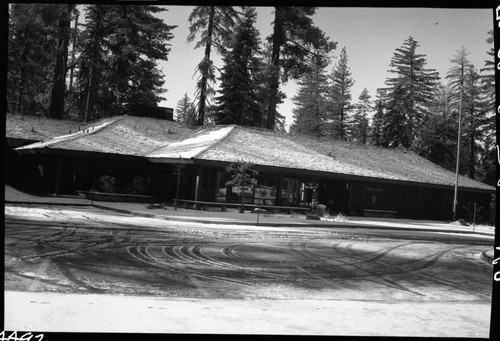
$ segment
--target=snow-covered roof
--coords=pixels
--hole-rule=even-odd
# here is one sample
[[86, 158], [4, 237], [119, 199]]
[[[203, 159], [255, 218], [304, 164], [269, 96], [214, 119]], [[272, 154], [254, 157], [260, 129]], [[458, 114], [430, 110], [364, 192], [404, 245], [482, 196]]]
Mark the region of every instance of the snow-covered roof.
[[193, 136], [181, 141], [173, 142], [151, 153], [146, 155], [146, 157], [152, 160], [157, 159], [167, 159], [178, 158], [180, 157], [185, 159], [196, 158], [201, 154], [212, 147], [217, 143], [223, 141], [226, 136], [234, 129], [234, 126], [220, 126], [198, 132]]
[[5, 133], [7, 138], [34, 141], [41, 141], [65, 134], [78, 131], [84, 124], [80, 122], [69, 120], [60, 120], [36, 116], [22, 115], [6, 114], [6, 129]]
[[[321, 172], [328, 173], [332, 176], [347, 176], [380, 179], [391, 181], [446, 186], [454, 186], [455, 174], [404, 148], [384, 148], [267, 130], [233, 125], [212, 127], [204, 129], [192, 129], [171, 121], [143, 117], [121, 116], [95, 122], [82, 131], [15, 149], [21, 151], [52, 150], [83, 151], [137, 156], [146, 158], [152, 162], [177, 162], [180, 156], [186, 162], [210, 161], [227, 163], [243, 160], [257, 165], [308, 172]], [[459, 176], [459, 187], [492, 191], [496, 188], [463, 176]]]
[[[197, 156], [197, 159], [204, 160], [231, 162], [242, 160], [259, 165], [310, 171], [316, 171], [336, 174], [407, 182], [449, 186], [454, 186], [455, 174], [404, 148], [384, 148], [328, 139], [321, 139], [309, 136], [288, 134], [262, 129], [236, 126], [220, 143], [215, 144]], [[459, 186], [493, 191], [496, 188], [464, 176], [459, 176]]]
[[124, 155], [143, 156], [172, 142], [185, 139], [193, 134], [194, 130], [172, 121], [152, 118], [129, 116], [124, 115], [100, 120], [88, 125], [85, 129], [71, 134], [59, 136], [45, 141], [18, 148], [16, 150], [51, 149], [120, 154]]

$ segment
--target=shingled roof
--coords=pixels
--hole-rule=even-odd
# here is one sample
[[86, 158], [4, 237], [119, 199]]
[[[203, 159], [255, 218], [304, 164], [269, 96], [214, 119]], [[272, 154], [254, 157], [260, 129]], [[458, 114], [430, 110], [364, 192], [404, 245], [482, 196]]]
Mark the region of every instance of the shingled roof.
[[[203, 129], [191, 129], [175, 122], [142, 117], [120, 116], [99, 121], [82, 131], [16, 149], [20, 150], [53, 149], [109, 153], [144, 157], [153, 162], [178, 162], [179, 157], [189, 162], [206, 161], [216, 161], [228, 163], [243, 160], [262, 166], [292, 169], [367, 178], [409, 183], [418, 183], [442, 186], [454, 186], [455, 174], [404, 148], [384, 148], [291, 134], [256, 128], [234, 126], [219, 126]], [[484, 190], [493, 192], [496, 188], [460, 175], [459, 187]]]
[[[181, 157], [197, 160], [229, 162], [244, 160], [258, 165], [309, 171], [316, 171], [351, 176], [398, 181], [410, 183], [419, 183], [446, 186], [454, 186], [455, 178], [455, 173], [447, 170], [404, 148], [384, 148], [357, 144], [334, 140], [316, 138], [308, 136], [283, 133], [264, 129], [235, 126], [225, 126], [212, 128], [203, 130], [187, 140], [172, 144], [146, 156], [152, 161], [159, 162]], [[459, 186], [463, 187], [493, 191], [495, 188], [464, 176], [459, 176]]]
[[12, 139], [19, 139], [33, 141], [41, 141], [65, 134], [78, 131], [78, 130], [83, 124], [79, 122], [68, 120], [59, 120], [36, 116], [6, 114], [6, 137]]
[[15, 149], [17, 150], [52, 149], [117, 154], [124, 155], [143, 156], [173, 142], [185, 139], [192, 135], [195, 130], [186, 127], [173, 121], [142, 117], [129, 116], [125, 115], [99, 120], [89, 125], [84, 129], [75, 133], [61, 136], [26, 146]]

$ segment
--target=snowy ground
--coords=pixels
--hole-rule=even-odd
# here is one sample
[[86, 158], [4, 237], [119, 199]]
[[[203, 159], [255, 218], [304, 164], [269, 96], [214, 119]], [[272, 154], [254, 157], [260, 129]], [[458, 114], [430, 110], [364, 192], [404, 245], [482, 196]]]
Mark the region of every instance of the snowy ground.
[[[7, 204], [5, 208], [5, 330], [25, 330], [35, 332], [91, 332], [213, 334], [346, 335], [452, 337], [489, 337], [491, 301], [491, 265], [479, 259], [479, 255], [493, 246], [493, 234], [431, 232], [428, 222], [388, 222], [395, 224], [422, 226], [422, 232], [392, 226], [386, 230], [320, 226], [316, 228], [287, 225], [286, 220], [294, 217], [273, 217], [286, 223], [274, 226], [195, 223], [135, 216], [90, 207]], [[135, 209], [144, 212], [156, 211], [136, 204]], [[223, 219], [231, 217], [212, 212]]]

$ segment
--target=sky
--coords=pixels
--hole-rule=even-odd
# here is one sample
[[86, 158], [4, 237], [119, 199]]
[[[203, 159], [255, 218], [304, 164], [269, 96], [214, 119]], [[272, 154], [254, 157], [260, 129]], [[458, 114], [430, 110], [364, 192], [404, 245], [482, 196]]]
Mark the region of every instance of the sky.
[[[329, 74], [337, 62], [341, 50], [345, 46], [348, 57], [348, 65], [355, 83], [351, 90], [352, 99], [355, 103], [364, 87], [374, 100], [377, 88], [384, 87], [384, 81], [392, 74], [387, 72], [391, 60], [397, 48], [401, 48], [406, 38], [413, 37], [420, 45], [415, 52], [426, 55], [427, 68], [435, 69], [443, 79], [451, 65], [450, 60], [463, 46], [469, 53], [468, 58], [478, 70], [484, 67], [485, 61], [491, 58], [486, 54], [492, 46], [486, 43], [487, 32], [493, 29], [493, 9], [463, 9], [421, 8], [375, 8], [319, 7], [313, 17], [314, 24], [324, 31], [331, 40], [337, 42], [337, 47], [331, 54], [332, 62], [328, 70]], [[187, 43], [189, 29], [188, 16], [194, 7], [188, 6], [164, 6], [169, 10], [160, 14], [167, 24], [179, 26], [172, 30], [174, 37], [170, 42], [171, 51], [166, 62], [160, 62], [160, 68], [164, 71], [166, 92], [163, 96], [167, 99], [159, 105], [174, 108], [186, 92], [193, 101], [195, 94], [196, 76], [195, 67], [203, 59], [204, 48], [194, 49], [195, 43]], [[297, 91], [297, 85], [292, 81], [281, 87], [287, 96], [285, 102], [278, 107], [278, 111], [285, 116], [287, 128], [293, 121], [293, 98]], [[273, 7], [257, 7], [258, 17], [256, 27], [260, 32], [262, 41], [272, 33]], [[214, 63], [218, 68], [224, 65], [213, 50]]]

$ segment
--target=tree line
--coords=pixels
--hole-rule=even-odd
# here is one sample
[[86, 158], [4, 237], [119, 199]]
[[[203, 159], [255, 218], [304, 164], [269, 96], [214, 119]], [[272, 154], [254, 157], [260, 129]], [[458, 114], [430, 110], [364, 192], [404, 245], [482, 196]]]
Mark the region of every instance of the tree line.
[[[450, 59], [450, 68], [442, 81], [436, 70], [427, 67], [426, 55], [420, 52], [418, 42], [410, 35], [394, 53], [388, 70], [392, 76], [387, 78], [384, 87], [378, 89], [374, 101], [366, 88], [361, 93], [357, 101], [352, 101], [351, 88], [354, 83], [348, 64], [348, 59], [345, 47], [341, 51], [337, 64], [328, 73], [328, 55], [323, 58], [310, 57], [311, 72], [301, 77], [298, 83], [299, 88], [294, 100], [294, 121], [290, 128], [290, 132], [391, 148], [402, 146], [451, 171], [455, 171], [457, 162], [458, 134], [460, 137], [459, 173], [494, 186], [496, 175], [495, 154], [496, 150], [495, 95], [493, 55], [493, 47], [487, 52], [492, 60], [486, 60], [483, 68], [479, 69], [470, 62], [467, 50], [462, 47]], [[493, 44], [493, 31], [489, 31], [486, 40], [488, 44]]]
[[[442, 81], [439, 74], [427, 66], [426, 55], [421, 53], [419, 43], [411, 36], [395, 51], [389, 65], [391, 75], [373, 97], [365, 88], [354, 102], [350, 91], [355, 81], [351, 74], [346, 46], [341, 49], [336, 64], [330, 69], [332, 54], [338, 45], [312, 22], [317, 7], [275, 7], [271, 34], [262, 41], [255, 25], [257, 17], [255, 7], [196, 6], [188, 16], [189, 30], [187, 41], [204, 50], [203, 58], [196, 68], [196, 97], [192, 101], [187, 94], [177, 103], [176, 116], [178, 121], [191, 126], [202, 126], [216, 124], [236, 124], [284, 131], [284, 118], [276, 109], [286, 96], [279, 88], [291, 79], [296, 80], [299, 86], [297, 94], [292, 98], [295, 105], [290, 132], [392, 148], [402, 146], [450, 170], [455, 170], [459, 115], [461, 131], [460, 173], [493, 184], [495, 180], [495, 135], [494, 106], [495, 101], [493, 47], [487, 52], [491, 57], [480, 70], [469, 61], [467, 50], [463, 48], [450, 58], [450, 69]], [[157, 17], [169, 7], [151, 5], [69, 4], [16, 4], [9, 5], [7, 112], [12, 113], [41, 115], [52, 118], [90, 120], [127, 113], [132, 105], [156, 105], [164, 99], [164, 79], [157, 62], [168, 61], [174, 28]], [[212, 61], [215, 53], [222, 58], [223, 66], [218, 70]], [[492, 44], [494, 33], [488, 32], [487, 42]]]
[[172, 30], [176, 27], [165, 23], [155, 15], [166, 9], [157, 6], [143, 5], [116, 5], [102, 4], [84, 5], [82, 18], [79, 5], [71, 4], [28, 4], [16, 3], [9, 5], [8, 62], [7, 111], [11, 113], [37, 115], [58, 119], [79, 119], [86, 122], [104, 117], [127, 113], [129, 105], [155, 105], [162, 100], [164, 80], [157, 61], [167, 60], [170, 49], [169, 41], [173, 38]]

